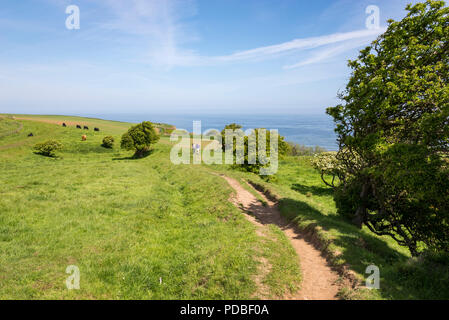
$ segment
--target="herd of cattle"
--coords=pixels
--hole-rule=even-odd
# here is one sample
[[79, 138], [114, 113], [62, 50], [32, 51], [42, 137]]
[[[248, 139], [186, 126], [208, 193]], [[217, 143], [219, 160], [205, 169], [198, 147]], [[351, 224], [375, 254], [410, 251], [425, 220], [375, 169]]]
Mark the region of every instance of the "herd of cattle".
[[[83, 129], [81, 125], [76, 125], [77, 130], [78, 129], [82, 129], [89, 130], [89, 127], [87, 126], [83, 126]], [[98, 128], [94, 128], [94, 131], [98, 132], [101, 130]], [[66, 123], [63, 123], [62, 125], [63, 127], [67, 127]]]
[[[82, 138], [83, 141], [86, 141], [87, 140], [87, 136], [83, 135]], [[28, 137], [34, 137], [34, 134], [29, 132]], [[96, 127], [95, 126], [94, 131], [99, 132], [100, 130], [100, 129]], [[85, 130], [89, 130], [89, 127], [87, 126], [83, 126], [83, 127]], [[81, 129], [82, 129], [81, 125], [76, 125], [76, 128]], [[67, 127], [67, 124], [65, 123], [62, 124], [63, 127]]]

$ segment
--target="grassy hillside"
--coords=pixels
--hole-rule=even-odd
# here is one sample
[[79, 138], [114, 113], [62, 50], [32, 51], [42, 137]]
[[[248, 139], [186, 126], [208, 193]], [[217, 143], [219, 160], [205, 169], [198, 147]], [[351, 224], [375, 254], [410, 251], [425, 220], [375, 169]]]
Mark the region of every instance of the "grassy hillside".
[[[229, 201], [231, 189], [223, 179], [213, 174], [204, 166], [174, 166], [169, 159], [170, 142], [163, 137], [150, 156], [140, 160], [130, 160], [131, 153], [123, 152], [117, 147], [111, 150], [100, 147], [104, 135], [113, 135], [117, 140], [132, 124], [83, 118], [48, 116], [16, 116], [16, 119], [0, 119], [0, 132], [12, 133], [0, 137], [0, 299], [235, 299], [262, 298], [255, 280], [262, 255], [275, 267], [262, 280], [269, 288], [270, 297], [275, 298], [299, 287], [300, 273], [296, 257], [281, 233], [274, 229], [269, 243], [262, 244], [253, 227]], [[61, 141], [65, 147], [56, 160], [32, 153], [32, 145], [51, 138]], [[65, 287], [66, 269], [70, 265], [78, 265], [81, 275], [81, 290], [69, 290]], [[59, 122], [76, 123], [101, 128], [100, 132], [79, 130], [73, 127], [63, 128]], [[81, 134], [87, 134], [87, 141], [81, 141]], [[27, 137], [32, 132], [35, 137]]]
[[[282, 232], [274, 226], [270, 238], [261, 240], [256, 234], [254, 228], [228, 200], [232, 192], [225, 180], [211, 173], [222, 172], [241, 181], [243, 187], [257, 195], [243, 181], [247, 180], [279, 198], [281, 212], [296, 223], [328, 257], [334, 267], [364, 284], [366, 266], [373, 264], [380, 268], [381, 290], [346, 289], [339, 292], [343, 299], [449, 299], [449, 268], [438, 260], [411, 259], [408, 251], [387, 237], [377, 237], [365, 229], [359, 230], [337, 215], [331, 189], [323, 185], [318, 174], [311, 168], [309, 157], [291, 157], [282, 161], [275, 179], [269, 183], [252, 174], [234, 170], [227, 166], [186, 165], [174, 166], [168, 158], [172, 143], [166, 138], [162, 138], [151, 155], [145, 159], [131, 160], [131, 153], [121, 151], [117, 146], [111, 150], [100, 147], [104, 135], [113, 135], [117, 140], [133, 124], [73, 117], [21, 116], [0, 119], [0, 298], [38, 299], [59, 298], [72, 299], [223, 299], [278, 298], [300, 286], [300, 272], [296, 256]], [[58, 159], [46, 158], [32, 153], [32, 145], [51, 138], [61, 141], [65, 146]], [[67, 290], [65, 285], [67, 265], [77, 265], [81, 272], [81, 290]], [[267, 297], [260, 292], [256, 281], [262, 256], [272, 267], [261, 281], [270, 289]], [[100, 133], [55, 125], [63, 121], [101, 128]], [[81, 142], [81, 134], [87, 134], [89, 140]], [[27, 137], [31, 131], [35, 137]]]

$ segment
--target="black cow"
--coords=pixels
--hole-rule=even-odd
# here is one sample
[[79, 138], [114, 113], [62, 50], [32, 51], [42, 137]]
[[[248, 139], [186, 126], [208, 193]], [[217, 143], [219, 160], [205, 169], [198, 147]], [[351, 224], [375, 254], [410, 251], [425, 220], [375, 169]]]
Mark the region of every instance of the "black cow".
[[101, 130], [98, 128], [94, 128], [94, 131], [99, 132]]
[[80, 125], [76, 125], [77, 130], [78, 129], [82, 129]]
[[84, 126], [85, 131], [86, 130], [89, 130], [88, 126]]
[[63, 127], [67, 127], [66, 123], [63, 123], [62, 125]]
[[31, 133], [27, 136], [29, 137], [33, 137], [34, 135], [35, 134]]

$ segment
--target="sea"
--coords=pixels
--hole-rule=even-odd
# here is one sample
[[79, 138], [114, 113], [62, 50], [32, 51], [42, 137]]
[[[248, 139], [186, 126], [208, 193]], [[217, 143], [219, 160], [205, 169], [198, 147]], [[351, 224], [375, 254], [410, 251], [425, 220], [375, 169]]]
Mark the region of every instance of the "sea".
[[338, 148], [334, 131], [334, 124], [332, 118], [326, 114], [314, 115], [253, 115], [213, 115], [187, 114], [183, 115], [163, 114], [123, 114], [86, 114], [85, 116], [110, 120], [137, 123], [144, 121], [149, 121], [174, 125], [179, 129], [184, 129], [190, 132], [193, 132], [193, 121], [201, 121], [202, 132], [212, 129], [222, 130], [226, 124], [235, 123], [242, 125], [244, 130], [258, 128], [277, 129], [280, 135], [284, 136], [286, 141], [308, 146], [319, 146], [331, 151], [336, 151]]

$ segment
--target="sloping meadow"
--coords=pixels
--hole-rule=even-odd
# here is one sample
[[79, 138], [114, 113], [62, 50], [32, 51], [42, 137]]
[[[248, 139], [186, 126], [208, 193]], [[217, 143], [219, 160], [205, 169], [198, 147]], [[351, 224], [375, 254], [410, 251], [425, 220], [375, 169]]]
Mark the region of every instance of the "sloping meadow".
[[[261, 250], [262, 242], [257, 236], [253, 227], [229, 201], [231, 190], [224, 180], [212, 174], [201, 166], [174, 166], [169, 159], [170, 144], [162, 140], [148, 157], [138, 160], [130, 159], [131, 154], [120, 150], [117, 142], [130, 124], [106, 122], [89, 119], [72, 119], [92, 127], [88, 132], [71, 126], [64, 128], [56, 123], [64, 118], [48, 118], [17, 120], [24, 126], [21, 132], [0, 143], [0, 175], [0, 298], [5, 299], [246, 299], [259, 296], [255, 280], [261, 256], [269, 256], [270, 263], [282, 267], [283, 259], [294, 261], [295, 257], [271, 255]], [[32, 146], [48, 139], [57, 139], [65, 147], [54, 159], [33, 154]], [[80, 273], [80, 290], [69, 290], [66, 284], [68, 266], [76, 266]], [[273, 287], [270, 291], [280, 296], [291, 287], [291, 282], [280, 289], [275, 279], [280, 273], [269, 275], [268, 283]], [[117, 145], [111, 150], [100, 147], [104, 135], [113, 135]], [[269, 245], [277, 252], [282, 252], [284, 243], [276, 241]], [[101, 132], [92, 132], [93, 126], [101, 127]], [[87, 141], [81, 141], [81, 134], [87, 134]], [[34, 137], [26, 136], [33, 131]]]

